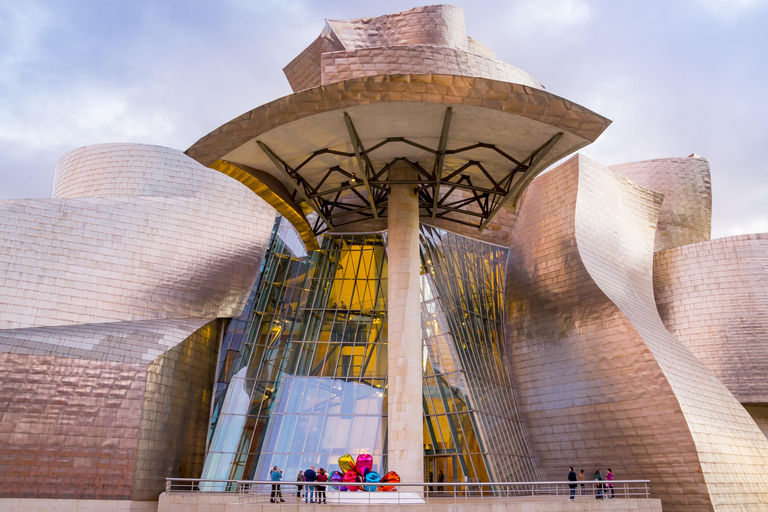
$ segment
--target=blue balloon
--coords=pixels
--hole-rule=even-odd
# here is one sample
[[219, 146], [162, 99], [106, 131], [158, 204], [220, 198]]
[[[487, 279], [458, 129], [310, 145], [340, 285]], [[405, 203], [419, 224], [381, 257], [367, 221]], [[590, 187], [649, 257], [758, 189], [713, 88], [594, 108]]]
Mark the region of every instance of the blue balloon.
[[[370, 483], [376, 483], [380, 482], [380, 474], [374, 471], [369, 471], [365, 477], [365, 482]], [[379, 488], [376, 486], [365, 486], [365, 490], [369, 492], [374, 492]]]

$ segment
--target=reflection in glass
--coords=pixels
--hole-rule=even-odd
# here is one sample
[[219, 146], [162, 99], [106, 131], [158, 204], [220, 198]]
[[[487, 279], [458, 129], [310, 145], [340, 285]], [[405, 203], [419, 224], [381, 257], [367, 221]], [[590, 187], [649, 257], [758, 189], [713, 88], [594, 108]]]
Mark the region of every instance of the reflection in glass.
[[211, 428], [211, 439], [202, 478], [231, 479], [266, 479], [270, 466], [277, 465], [289, 476], [312, 465], [321, 466], [330, 472], [341, 454], [372, 454], [376, 469], [386, 471], [386, 254], [381, 234], [329, 236], [320, 238], [321, 248], [308, 255], [291, 225], [279, 218], [259, 277], [244, 314], [232, 322], [223, 340]]
[[[277, 464], [288, 478], [313, 465], [336, 471], [338, 457], [345, 454], [371, 453], [375, 471], [387, 473], [387, 380], [386, 251], [384, 234], [322, 236], [319, 250], [307, 255], [292, 225], [279, 218], [258, 279], [243, 314], [231, 322], [222, 342], [211, 419], [209, 442], [202, 478], [224, 479], [267, 479], [268, 468]], [[503, 291], [508, 250], [422, 225], [421, 230], [421, 297], [425, 479], [452, 481], [493, 481], [536, 480], [538, 476], [516, 407], [503, 335]]]
[[421, 280], [422, 335], [424, 344], [424, 411], [425, 477], [436, 479], [442, 472], [446, 481], [533, 481], [539, 477], [518, 413], [512, 386], [503, 334], [503, 292], [508, 249], [422, 225], [421, 236], [422, 273]]

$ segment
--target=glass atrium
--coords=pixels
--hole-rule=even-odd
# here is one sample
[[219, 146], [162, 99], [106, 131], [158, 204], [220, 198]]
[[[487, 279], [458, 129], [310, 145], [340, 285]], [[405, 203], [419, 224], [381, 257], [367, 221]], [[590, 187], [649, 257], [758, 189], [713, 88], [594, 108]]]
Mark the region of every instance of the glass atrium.
[[[326, 235], [320, 239], [321, 248], [308, 255], [293, 227], [283, 219], [278, 219], [260, 275], [241, 317], [232, 320], [222, 342], [203, 479], [267, 479], [268, 469], [277, 464], [288, 480], [311, 465], [335, 471], [340, 455], [372, 454], [374, 470], [387, 473], [387, 325], [386, 306], [387, 278], [386, 233]], [[503, 341], [503, 305], [504, 271], [509, 250], [422, 225], [421, 232], [422, 275], [421, 280], [422, 311], [425, 480], [469, 481], [533, 480], [537, 475], [517, 412]]]

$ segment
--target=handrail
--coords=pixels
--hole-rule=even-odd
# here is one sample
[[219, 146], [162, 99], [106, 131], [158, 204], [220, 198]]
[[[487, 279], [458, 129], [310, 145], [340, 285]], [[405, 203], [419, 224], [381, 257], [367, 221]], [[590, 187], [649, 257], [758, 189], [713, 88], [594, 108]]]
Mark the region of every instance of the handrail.
[[[330, 503], [386, 503], [393, 504], [422, 503], [430, 501], [467, 501], [480, 502], [523, 497], [544, 498], [560, 497], [568, 499], [571, 495], [571, 485], [575, 485], [574, 493], [576, 498], [581, 499], [585, 496], [601, 498], [650, 499], [650, 480], [589, 480], [585, 481], [492, 482], [402, 482], [398, 483], [338, 482], [325, 482], [325, 500]], [[237, 497], [241, 503], [276, 501], [280, 499], [295, 503], [304, 503], [309, 486], [318, 487], [318, 483], [290, 481], [177, 478], [166, 478], [166, 494], [188, 493], [217, 493]], [[341, 487], [364, 487], [380, 492], [356, 491], [336, 491]], [[388, 492], [379, 491], [381, 487], [395, 488]], [[314, 492], [309, 498], [316, 497]]]

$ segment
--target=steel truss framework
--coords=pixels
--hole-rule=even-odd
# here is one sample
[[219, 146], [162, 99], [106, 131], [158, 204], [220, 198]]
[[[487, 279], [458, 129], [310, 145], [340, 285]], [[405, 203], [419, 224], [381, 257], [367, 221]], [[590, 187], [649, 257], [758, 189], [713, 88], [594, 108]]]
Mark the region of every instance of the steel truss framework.
[[[403, 137], [388, 137], [368, 148], [364, 147], [349, 114], [344, 111], [344, 117], [353, 152], [324, 148], [316, 150], [294, 168], [259, 139], [255, 142], [272, 162], [279, 173], [296, 185], [291, 195], [296, 204], [305, 203], [318, 215], [311, 228], [317, 236], [347, 224], [386, 217], [390, 186], [396, 184], [409, 184], [414, 186], [418, 196], [420, 209], [429, 217], [458, 223], [482, 230], [511, 198], [520, 196], [525, 187], [540, 171], [539, 164], [564, 133], [558, 132], [523, 160], [517, 160], [494, 144], [480, 142], [454, 149], [446, 149], [453, 109], [447, 107], [437, 148], [431, 148]], [[511, 168], [501, 180], [494, 179], [479, 160], [467, 160], [455, 169], [446, 168], [443, 161], [447, 155], [459, 155], [479, 148], [494, 152], [510, 162]], [[393, 158], [379, 169], [374, 168], [370, 155], [379, 149], [393, 143], [403, 143], [434, 155], [434, 163], [431, 169], [404, 157]], [[301, 174], [301, 170], [320, 155], [335, 155], [345, 159], [353, 158], [357, 165], [357, 171], [345, 169], [338, 165], [331, 166], [316, 184], [309, 183]], [[399, 161], [417, 171], [417, 178], [409, 180], [388, 180], [388, 170]], [[324, 189], [323, 185], [334, 175], [342, 175], [340, 186]], [[479, 183], [477, 172], [474, 183], [468, 169], [478, 169], [487, 182]], [[349, 190], [357, 202], [341, 201], [341, 194]], [[456, 190], [465, 191], [462, 195], [454, 194]]]

